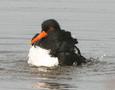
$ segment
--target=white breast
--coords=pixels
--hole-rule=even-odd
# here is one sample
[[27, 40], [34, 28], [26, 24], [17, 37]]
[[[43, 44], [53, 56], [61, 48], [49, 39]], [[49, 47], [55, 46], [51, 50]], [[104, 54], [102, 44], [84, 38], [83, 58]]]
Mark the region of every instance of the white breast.
[[37, 67], [41, 66], [45, 66], [48, 67], [57, 66], [58, 64], [58, 58], [52, 57], [49, 55], [49, 50], [44, 49], [39, 47], [36, 47], [32, 46], [29, 51], [28, 58], [29, 56], [28, 64], [34, 65], [35, 66], [39, 66]]

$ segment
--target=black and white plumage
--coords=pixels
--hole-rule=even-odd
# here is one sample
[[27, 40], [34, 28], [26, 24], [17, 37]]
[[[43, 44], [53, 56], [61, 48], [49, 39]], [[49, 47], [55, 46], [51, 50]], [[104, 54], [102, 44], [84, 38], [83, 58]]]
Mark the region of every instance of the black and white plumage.
[[48, 67], [60, 65], [73, 65], [73, 63], [77, 63], [78, 65], [82, 65], [81, 64], [86, 62], [86, 59], [81, 55], [80, 51], [76, 46], [77, 42], [78, 43], [77, 39], [75, 39], [72, 37], [70, 32], [64, 30], [60, 30], [58, 31], [53, 31], [48, 33], [48, 36], [35, 43], [32, 47], [29, 52], [29, 58], [28, 63], [36, 66], [46, 66]]
[[[70, 32], [68, 31], [63, 30], [61, 29], [59, 24], [56, 20], [52, 19], [49, 19], [45, 21], [41, 24], [41, 30], [42, 28], [41, 32], [43, 32], [43, 31], [47, 33], [47, 36], [34, 43], [32, 43], [32, 47], [30, 49], [28, 56], [29, 58], [28, 63], [36, 66], [45, 66], [49, 67], [53, 66], [62, 65], [60, 66], [67, 65], [73, 65], [73, 63], [77, 63], [77, 65], [81, 65], [82, 63], [86, 63], [86, 59], [81, 55], [79, 48], [76, 47], [77, 42], [78, 43], [77, 39], [75, 39], [72, 37]], [[38, 34], [34, 36], [33, 39], [35, 38], [40, 34]]]

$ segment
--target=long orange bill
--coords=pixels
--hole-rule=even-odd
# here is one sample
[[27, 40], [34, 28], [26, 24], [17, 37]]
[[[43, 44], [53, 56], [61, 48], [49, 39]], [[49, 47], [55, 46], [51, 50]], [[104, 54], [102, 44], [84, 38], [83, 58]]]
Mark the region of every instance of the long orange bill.
[[41, 32], [38, 36], [34, 38], [31, 42], [33, 44], [38, 41], [47, 36], [47, 34], [44, 30], [43, 32]]

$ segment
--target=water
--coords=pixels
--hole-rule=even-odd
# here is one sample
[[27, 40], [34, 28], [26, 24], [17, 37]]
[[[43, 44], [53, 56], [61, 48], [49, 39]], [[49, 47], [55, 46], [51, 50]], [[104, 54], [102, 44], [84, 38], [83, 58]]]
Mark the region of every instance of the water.
[[[115, 90], [115, 51], [115, 23], [115, 0], [0, 0], [0, 90]], [[42, 21], [49, 18], [54, 18], [60, 22], [61, 27], [67, 30], [71, 31], [73, 36], [78, 38], [79, 42], [79, 46], [84, 56], [88, 58], [92, 57], [96, 59], [93, 63], [80, 67], [72, 66], [74, 67], [61, 67], [53, 69], [39, 68], [32, 67], [28, 66], [27, 61], [27, 56], [30, 46], [29, 41], [34, 34], [40, 31], [40, 25]]]

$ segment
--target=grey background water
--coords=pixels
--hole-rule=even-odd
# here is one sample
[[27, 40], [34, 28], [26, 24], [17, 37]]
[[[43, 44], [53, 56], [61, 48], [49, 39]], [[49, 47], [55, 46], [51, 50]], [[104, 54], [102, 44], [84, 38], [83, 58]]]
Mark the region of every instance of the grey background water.
[[[115, 34], [115, 0], [0, 0], [0, 90], [115, 90]], [[28, 66], [27, 61], [27, 56], [29, 48], [30, 48], [29, 41], [34, 34], [40, 31], [40, 26], [42, 21], [49, 18], [53, 18], [59, 21], [61, 27], [67, 30], [71, 31], [73, 36], [78, 38], [79, 42], [79, 46], [84, 56], [88, 57], [88, 58], [92, 57], [96, 59], [96, 62], [90, 65], [86, 65], [82, 67], [63, 67], [53, 70], [47, 70], [42, 68], [40, 69]]]

